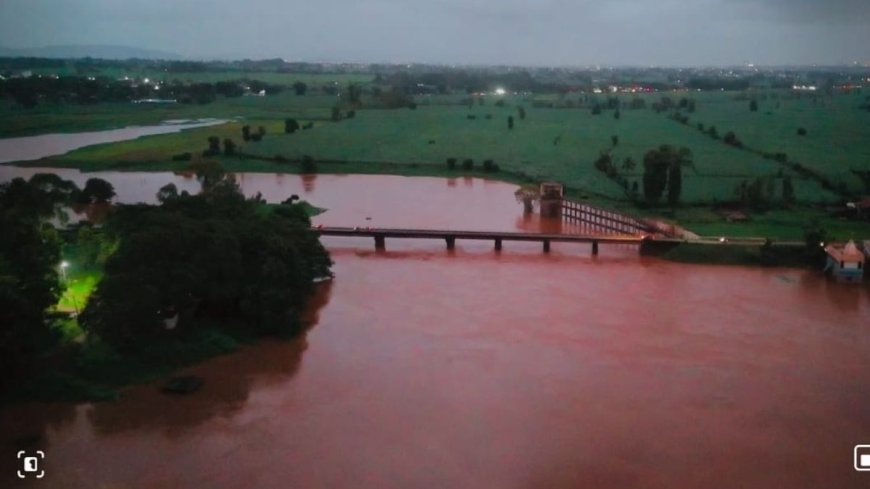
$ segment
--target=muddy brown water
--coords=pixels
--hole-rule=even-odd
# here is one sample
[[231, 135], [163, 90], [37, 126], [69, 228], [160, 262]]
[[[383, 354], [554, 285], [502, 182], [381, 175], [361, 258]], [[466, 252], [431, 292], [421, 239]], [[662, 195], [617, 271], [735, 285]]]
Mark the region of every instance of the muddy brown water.
[[[853, 445], [870, 442], [870, 297], [865, 289], [829, 283], [813, 271], [682, 265], [639, 256], [634, 248], [601, 246], [601, 255], [592, 258], [588, 245], [554, 243], [551, 255], [542, 254], [538, 244], [506, 243], [500, 254], [488, 243], [457, 242], [457, 250], [446, 252], [443, 242], [387, 240], [387, 252], [376, 252], [370, 239], [325, 238], [335, 260], [335, 281], [322, 287], [311, 303], [312, 327], [304, 337], [290, 342], [265, 341], [183, 371], [206, 379], [203, 390], [186, 398], [160, 394], [159, 383], [129, 387], [117, 403], [29, 405], [0, 408], [0, 487], [256, 488], [564, 488], [587, 487], [640, 488], [854, 488], [870, 486], [870, 476], [852, 469]], [[271, 201], [294, 193], [330, 210], [315, 220], [324, 224], [538, 230], [558, 225], [523, 218], [511, 185], [480, 180], [355, 176], [244, 175], [240, 182], [247, 193], [259, 191]], [[15, 451], [44, 449], [46, 479], [20, 482], [15, 476]]]

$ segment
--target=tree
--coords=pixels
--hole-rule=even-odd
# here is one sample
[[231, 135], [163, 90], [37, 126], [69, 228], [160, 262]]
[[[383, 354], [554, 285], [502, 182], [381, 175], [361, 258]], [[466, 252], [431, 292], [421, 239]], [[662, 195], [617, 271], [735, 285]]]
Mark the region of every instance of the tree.
[[671, 145], [663, 145], [657, 149], [648, 151], [644, 158], [643, 190], [645, 201], [649, 204], [654, 205], [658, 203], [667, 187], [668, 193], [667, 198], [669, 204], [674, 205], [679, 201], [682, 189], [682, 166], [693, 166], [692, 153], [687, 147], [676, 150]]
[[334, 105], [331, 109], [331, 120], [334, 121], [339, 121], [341, 118], [341, 112], [339, 107]]
[[246, 142], [250, 141], [251, 137], [250, 126], [246, 125], [242, 127], [242, 132], [243, 140]]
[[447, 158], [446, 163], [449, 170], [453, 170], [456, 168], [457, 160], [456, 158], [450, 157], [452, 158]]
[[615, 119], [619, 120], [621, 116], [620, 110], [618, 108], [614, 113], [614, 119]]
[[469, 171], [473, 169], [473, 164], [474, 166], [473, 160], [469, 158], [464, 160], [462, 165], [464, 170], [465, 170]]
[[49, 307], [57, 302], [60, 293], [59, 266], [61, 259], [59, 237], [52, 226], [43, 225], [45, 219], [51, 217], [54, 206], [63, 202], [55, 199], [59, 196], [17, 177], [9, 182], [0, 184], [0, 271], [0, 390], [26, 375], [27, 367], [48, 344], [51, 339], [46, 313]]
[[483, 162], [483, 170], [486, 172], [495, 172], [499, 171], [499, 167], [492, 159], [488, 159]]
[[749, 110], [752, 112], [757, 112], [758, 110], [758, 104], [757, 100], [753, 99], [750, 102], [749, 106]]
[[231, 139], [227, 138], [226, 137], [223, 141], [224, 153], [226, 155], [234, 155], [236, 150], [236, 145]]
[[158, 202], [163, 203], [169, 200], [174, 199], [179, 197], [178, 189], [174, 183], [170, 183], [165, 185], [159, 189], [156, 195]]
[[514, 126], [514, 120], [513, 116], [508, 116], [507, 121], [509, 131], [510, 130], [512, 130]]
[[725, 134], [723, 138], [723, 142], [732, 146], [740, 148], [742, 147], [742, 143], [737, 137], [735, 133], [730, 131]]
[[797, 135], [801, 136], [805, 136], [807, 135], [807, 131], [805, 128], [801, 127], [797, 129]]
[[782, 181], [782, 196], [783, 200], [787, 205], [791, 205], [795, 203], [795, 193], [791, 176], [785, 176]]
[[302, 171], [309, 174], [317, 172], [317, 167], [316, 163], [312, 157], [308, 155], [303, 155], [301, 163]]
[[297, 120], [293, 118], [286, 118], [285, 121], [285, 133], [290, 134], [294, 133], [299, 130], [300, 126]]
[[214, 156], [220, 154], [221, 151], [220, 146], [220, 138], [216, 136], [209, 136], [208, 139], [208, 149], [203, 152], [203, 156]]
[[353, 107], [359, 107], [361, 104], [361, 90], [359, 86], [354, 83], [350, 83], [347, 88], [347, 102]]
[[[190, 164], [188, 168], [193, 171], [199, 181], [204, 191], [208, 190], [214, 187], [226, 177], [226, 172], [220, 163], [213, 161], [199, 161]], [[159, 192], [167, 191], [171, 194], [171, 189], [167, 189], [165, 185]]]
[[611, 138], [612, 146], [617, 146], [619, 142], [619, 137], [616, 135], [612, 135]]
[[308, 87], [306, 83], [300, 81], [296, 81], [292, 86], [297, 96], [302, 96], [306, 94]]
[[633, 171], [636, 167], [636, 162], [630, 157], [626, 157], [623, 162], [622, 165], [622, 169], [627, 172], [629, 172]]
[[520, 120], [524, 120], [526, 117], [526, 111], [524, 107], [520, 106], [517, 107], [518, 111], [518, 115], [520, 119]]
[[[200, 195], [183, 197], [155, 206], [123, 206], [111, 216], [106, 226], [119, 240], [117, 250], [108, 260], [103, 277], [80, 317], [83, 328], [123, 353], [145, 353], [156, 343], [184, 338], [206, 327], [213, 327], [229, 320], [255, 333], [297, 334], [302, 330], [299, 316], [316, 278], [329, 275], [332, 263], [300, 204], [286, 203], [268, 208], [258, 199], [245, 199], [233, 179], [225, 179]], [[171, 315], [179, 318], [177, 328], [168, 331], [162, 320]]]
[[667, 199], [669, 205], [673, 206], [679, 203], [682, 189], [682, 164], [671, 164], [668, 169], [668, 176]]
[[87, 180], [78, 200], [82, 203], [96, 203], [100, 204], [109, 202], [116, 194], [112, 185], [108, 181], [97, 178], [91, 178]]

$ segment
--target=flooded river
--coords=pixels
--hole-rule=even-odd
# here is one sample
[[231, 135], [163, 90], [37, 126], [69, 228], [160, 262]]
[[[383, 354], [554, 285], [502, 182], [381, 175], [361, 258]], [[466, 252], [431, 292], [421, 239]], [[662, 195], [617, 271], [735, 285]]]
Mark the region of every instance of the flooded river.
[[0, 138], [0, 163], [36, 160], [44, 157], [63, 154], [78, 148], [92, 145], [115, 142], [133, 139], [144, 136], [170, 133], [192, 128], [220, 124], [226, 121], [214, 119], [204, 119], [202, 120], [185, 120], [167, 121], [162, 124], [153, 126], [134, 126], [110, 130], [75, 133], [60, 133], [11, 138]]
[[[202, 391], [184, 398], [161, 395], [158, 384], [129, 387], [120, 402], [16, 406], [0, 409], [0, 486], [71, 488], [626, 488], [853, 488], [870, 486], [870, 477], [852, 469], [852, 447], [870, 438], [870, 298], [866, 289], [828, 283], [814, 271], [683, 265], [637, 256], [637, 249], [602, 246], [600, 255], [592, 258], [588, 245], [554, 244], [552, 254], [542, 255], [538, 244], [507, 243], [500, 254], [488, 243], [457, 242], [457, 249], [448, 253], [441, 242], [387, 240], [387, 252], [375, 252], [372, 240], [325, 239], [335, 259], [336, 280], [322, 288], [311, 304], [312, 329], [293, 342], [266, 341], [185, 370], [206, 379]], [[329, 211], [314, 220], [324, 224], [511, 230], [542, 228], [536, 218], [524, 219], [511, 185], [480, 180], [355, 176], [240, 175], [243, 190], [279, 201], [294, 193]], [[14, 476], [17, 449], [45, 450], [45, 480], [20, 482]], [[123, 183], [112, 177], [122, 201], [155, 192], [168, 179], [186, 184], [184, 177], [166, 174]]]

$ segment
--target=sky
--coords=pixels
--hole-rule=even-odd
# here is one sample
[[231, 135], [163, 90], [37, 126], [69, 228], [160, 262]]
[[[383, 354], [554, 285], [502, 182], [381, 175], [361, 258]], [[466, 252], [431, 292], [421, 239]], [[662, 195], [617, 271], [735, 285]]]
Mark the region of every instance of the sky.
[[0, 0], [0, 47], [22, 48], [58, 45], [118, 45], [172, 52], [191, 59], [272, 58], [306, 61], [466, 64], [499, 64], [541, 66], [631, 65], [636, 66], [704, 66], [754, 63], [762, 65], [870, 63], [870, 0], [274, 0]]

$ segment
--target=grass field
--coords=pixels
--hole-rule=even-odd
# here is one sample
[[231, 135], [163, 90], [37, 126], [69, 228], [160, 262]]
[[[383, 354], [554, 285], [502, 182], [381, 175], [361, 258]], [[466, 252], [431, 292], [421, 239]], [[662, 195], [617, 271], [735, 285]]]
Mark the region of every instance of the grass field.
[[[459, 103], [465, 96], [418, 97], [418, 109], [359, 109], [354, 118], [332, 123], [328, 115], [338, 98], [323, 95], [228, 98], [204, 106], [114, 106], [39, 108], [22, 113], [10, 108], [0, 108], [0, 114], [15, 115], [1, 119], [0, 133], [37, 130], [79, 130], [102, 124], [126, 125], [152, 123], [168, 119], [211, 117], [236, 118], [232, 123], [82, 149], [38, 163], [87, 169], [179, 170], [187, 163], [169, 161], [174, 154], [191, 152], [197, 160], [209, 136], [234, 139], [243, 153], [269, 159], [279, 155], [294, 161], [308, 155], [317, 160], [320, 172], [420, 175], [447, 176], [446, 158], [474, 159], [475, 174], [517, 182], [528, 180], [559, 180], [579, 194], [605, 200], [609, 206], [633, 210], [621, 187], [594, 169], [594, 161], [602, 151], [611, 151], [617, 166], [628, 156], [639, 164], [634, 171], [623, 171], [630, 182], [641, 181], [644, 152], [663, 144], [688, 147], [694, 154], [695, 170], [685, 169], [682, 202], [691, 205], [673, 210], [668, 216], [705, 235], [770, 236], [785, 239], [800, 239], [805, 222], [816, 218], [846, 237], [870, 235], [868, 225], [834, 220], [806, 204], [838, 202], [841, 198], [810, 178], [801, 177], [782, 164], [762, 157], [758, 152], [784, 152], [797, 161], [859, 193], [863, 185], [849, 170], [870, 170], [870, 113], [857, 109], [861, 96], [838, 94], [815, 102], [807, 97], [797, 99], [786, 93], [737, 94], [724, 92], [684, 93], [645, 94], [648, 105], [666, 95], [676, 101], [685, 96], [697, 100], [697, 109], [686, 126], [649, 109], [623, 110], [618, 120], [610, 110], [596, 116], [587, 108], [533, 108], [532, 99], [576, 104], [583, 96], [578, 94], [505, 97], [505, 107], [495, 106], [493, 97], [471, 107]], [[781, 193], [781, 181], [776, 175], [791, 175], [798, 200], [804, 204], [800, 209], [756, 214], [749, 223], [727, 223], [705, 205], [735, 199], [736, 187], [757, 177], [774, 177], [774, 192]], [[231, 171], [300, 172], [299, 166], [247, 158], [220, 158]], [[750, 150], [734, 148], [697, 130], [696, 124], [715, 125], [720, 135], [733, 130]], [[241, 125], [265, 126], [268, 132], [262, 143], [241, 142]], [[314, 129], [283, 135], [283, 120], [286, 116], [316, 123]], [[484, 159], [492, 159], [502, 168], [502, 174], [484, 174], [479, 170]], [[759, 97], [759, 111], [749, 112], [749, 96]], [[524, 106], [528, 116], [521, 121], [516, 106]], [[515, 128], [508, 130], [507, 117], [514, 116]], [[805, 127], [808, 136], [797, 136], [797, 127]], [[619, 143], [613, 147], [610, 136], [618, 136]]]
[[285, 92], [275, 96], [255, 97], [221, 98], [211, 104], [199, 105], [169, 104], [131, 104], [65, 105], [40, 105], [32, 109], [21, 109], [6, 101], [0, 102], [0, 137], [13, 137], [47, 133], [65, 133], [100, 130], [139, 125], [151, 125], [167, 120], [211, 118], [243, 118], [250, 121], [273, 120], [282, 120], [287, 117], [329, 120], [331, 108], [336, 104], [336, 97], [327, 95], [315, 95], [297, 96], [292, 93]]
[[[851, 190], [861, 190], [861, 183], [848, 170], [870, 170], [870, 112], [858, 108], [864, 97], [858, 92], [851, 94], [837, 94], [831, 98], [820, 97], [815, 102], [807, 94], [798, 99], [794, 94], [766, 93], [758, 94], [758, 112], [749, 111], [749, 101], [735, 94], [705, 94], [700, 98], [696, 114], [691, 114], [690, 126], [699, 123], [716, 126], [720, 135], [733, 130], [742, 142], [749, 147], [772, 153], [785, 152], [791, 161], [795, 161], [820, 172], [838, 182], [843, 181]], [[798, 136], [797, 131], [799, 127], [807, 130], [807, 136]]]
[[[594, 169], [594, 161], [602, 151], [610, 150], [617, 165], [629, 156], [638, 163], [638, 168], [626, 174], [630, 181], [640, 181], [642, 174], [641, 164], [645, 152], [662, 144], [688, 147], [693, 152], [696, 171], [686, 170], [683, 199], [687, 202], [714, 202], [733, 198], [740, 183], [758, 176], [775, 176], [781, 169], [781, 165], [749, 152], [739, 150], [707, 137], [691, 127], [683, 126], [649, 110], [624, 110], [619, 121], [607, 112], [594, 117], [589, 110], [527, 108], [526, 120], [518, 120], [516, 107], [475, 106], [471, 109], [454, 106], [421, 106], [416, 110], [360, 110], [355, 118], [324, 126], [318, 130], [290, 135], [271, 134], [260, 143], [246, 146], [245, 152], [268, 157], [281, 155], [294, 160], [308, 154], [316, 159], [347, 161], [376, 161], [444, 165], [447, 158], [471, 158], [479, 164], [486, 159], [493, 159], [502, 169], [526, 174], [538, 180], [556, 179], [572, 186], [615, 198], [625, 197], [619, 186]], [[810, 180], [795, 179], [796, 194], [800, 200], [811, 202], [833, 201], [837, 197]], [[514, 130], [507, 128], [507, 116], [515, 116]], [[613, 148], [611, 138], [614, 134], [620, 141]]]

